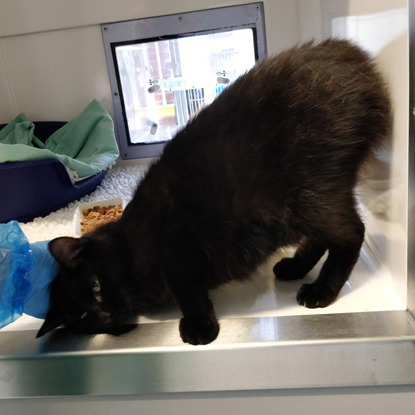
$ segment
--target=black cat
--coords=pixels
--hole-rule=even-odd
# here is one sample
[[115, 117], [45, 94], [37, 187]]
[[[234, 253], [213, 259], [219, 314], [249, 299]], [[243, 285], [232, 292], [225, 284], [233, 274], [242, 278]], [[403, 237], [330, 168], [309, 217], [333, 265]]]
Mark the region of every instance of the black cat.
[[61, 237], [50, 242], [50, 252], [60, 262], [61, 270], [51, 287], [51, 308], [38, 336], [62, 324], [87, 332], [103, 332], [123, 324], [130, 317], [159, 308], [174, 300], [183, 312], [179, 333], [184, 341], [193, 344], [207, 344], [218, 336], [219, 326], [207, 291], [229, 281], [245, 279], [279, 247], [299, 244], [294, 258], [285, 258], [274, 266], [275, 276], [283, 281], [305, 277], [328, 249], [328, 256], [316, 281], [302, 286], [297, 295], [298, 303], [310, 308], [327, 306], [335, 300], [357, 261], [364, 236], [364, 226], [355, 208], [354, 188], [359, 168], [371, 152], [390, 132], [392, 120], [389, 95], [385, 83], [367, 54], [347, 41], [327, 40], [317, 45], [310, 43], [291, 49], [264, 61], [238, 79], [171, 140], [160, 159], [149, 170], [119, 221], [104, 226], [82, 238]]

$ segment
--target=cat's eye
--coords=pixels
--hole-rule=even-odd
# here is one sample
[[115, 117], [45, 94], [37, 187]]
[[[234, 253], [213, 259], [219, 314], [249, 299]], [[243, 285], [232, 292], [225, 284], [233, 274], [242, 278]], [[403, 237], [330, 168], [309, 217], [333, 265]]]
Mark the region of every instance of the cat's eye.
[[92, 291], [95, 293], [99, 293], [101, 291], [101, 287], [98, 279], [96, 278], [95, 278], [92, 283]]
[[85, 312], [81, 315], [80, 319], [85, 319], [87, 317], [88, 313], [89, 312]]

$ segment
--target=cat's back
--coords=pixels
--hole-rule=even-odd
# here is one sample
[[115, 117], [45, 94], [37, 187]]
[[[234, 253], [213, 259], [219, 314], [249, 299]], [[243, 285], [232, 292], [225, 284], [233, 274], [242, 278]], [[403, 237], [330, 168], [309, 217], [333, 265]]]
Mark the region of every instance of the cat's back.
[[257, 141], [277, 138], [289, 132], [292, 140], [304, 138], [308, 140], [317, 140], [320, 135], [305, 134], [305, 132], [326, 130], [339, 137], [364, 136], [366, 140], [377, 141], [388, 133], [391, 127], [391, 106], [388, 89], [371, 56], [359, 47], [346, 40], [329, 39], [317, 44], [310, 42], [287, 50], [275, 56], [265, 59], [244, 75], [239, 78], [228, 88], [209, 106], [203, 110], [185, 130], [190, 140], [209, 141], [211, 145], [216, 139], [222, 143], [226, 140], [240, 140], [244, 143], [249, 134], [249, 140]]
[[[373, 135], [383, 135], [390, 129], [390, 102], [388, 88], [373, 59], [368, 53], [349, 41], [343, 40], [329, 39], [318, 44], [309, 43], [290, 49], [260, 63], [245, 77], [241, 78], [234, 92], [248, 95], [253, 102], [262, 103], [262, 111], [273, 111], [275, 119], [279, 116], [297, 123], [307, 122], [322, 126], [325, 121], [327, 128], [337, 123], [337, 130], [347, 134], [354, 133], [368, 135], [366, 131], [358, 128], [367, 128], [367, 123], [373, 120], [379, 126]], [[338, 129], [338, 124], [348, 122], [352, 132], [346, 128], [342, 131]]]
[[[329, 39], [317, 44], [310, 42], [291, 48], [265, 60], [254, 67], [246, 76], [239, 79], [241, 85], [246, 87], [249, 82], [252, 87], [248, 89], [251, 93], [261, 95], [276, 93], [285, 95], [291, 94], [297, 90], [303, 92], [303, 97], [307, 97], [309, 94], [326, 92], [327, 96], [337, 88], [336, 95], [347, 92], [348, 88], [366, 91], [373, 87], [384, 90], [385, 84], [371, 56], [365, 51], [353, 43], [346, 40]], [[264, 85], [269, 87], [263, 90]]]
[[211, 189], [212, 197], [217, 197], [216, 193], [227, 194], [229, 186], [251, 195], [278, 182], [282, 192], [284, 187], [301, 188], [314, 185], [310, 182], [324, 181], [328, 175], [334, 187], [340, 185], [340, 181], [354, 182], [358, 168], [372, 150], [391, 130], [391, 105], [388, 90], [383, 78], [369, 54], [348, 41], [329, 39], [318, 44], [308, 43], [285, 51], [258, 64], [246, 74], [240, 77], [181, 131], [166, 148], [162, 160], [187, 178], [182, 181], [190, 187], [195, 184], [204, 189]]

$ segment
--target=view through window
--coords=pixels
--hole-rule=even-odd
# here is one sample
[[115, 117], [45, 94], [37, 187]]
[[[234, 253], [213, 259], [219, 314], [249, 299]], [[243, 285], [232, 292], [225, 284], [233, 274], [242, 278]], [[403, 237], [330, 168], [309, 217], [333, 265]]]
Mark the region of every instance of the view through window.
[[151, 41], [116, 46], [115, 51], [124, 106], [131, 143], [149, 143], [169, 140], [194, 115], [204, 106], [212, 102], [218, 94], [240, 75], [250, 69], [255, 63], [255, 50], [253, 29], [249, 28], [165, 40]]

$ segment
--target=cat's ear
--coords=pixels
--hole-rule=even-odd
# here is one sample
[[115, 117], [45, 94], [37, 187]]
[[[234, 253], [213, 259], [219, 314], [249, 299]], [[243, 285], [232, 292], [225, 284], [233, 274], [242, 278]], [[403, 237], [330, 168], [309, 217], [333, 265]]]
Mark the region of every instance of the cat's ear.
[[63, 324], [64, 323], [63, 316], [60, 310], [55, 307], [52, 306], [48, 312], [45, 320], [43, 324], [39, 330], [36, 336], [38, 338], [42, 336]]
[[69, 268], [75, 268], [79, 263], [79, 254], [81, 250], [82, 245], [82, 241], [80, 238], [64, 237], [59, 237], [49, 242], [49, 250], [53, 257], [60, 263]]

